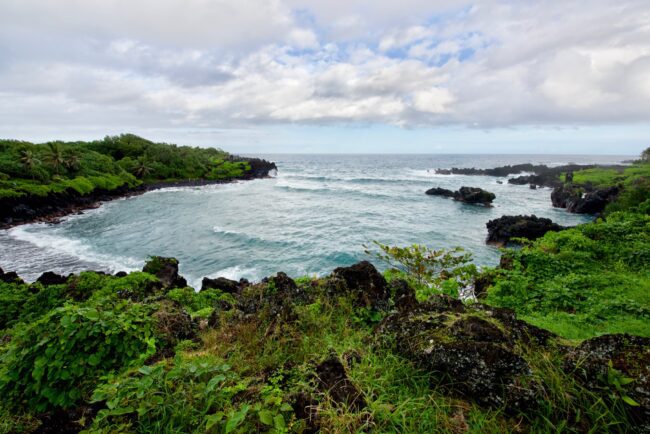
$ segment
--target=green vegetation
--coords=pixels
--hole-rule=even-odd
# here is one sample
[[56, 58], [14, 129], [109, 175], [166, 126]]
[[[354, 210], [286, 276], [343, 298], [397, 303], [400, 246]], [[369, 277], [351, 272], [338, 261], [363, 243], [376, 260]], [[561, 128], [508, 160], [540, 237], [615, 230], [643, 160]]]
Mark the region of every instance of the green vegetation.
[[[152, 256], [142, 271], [119, 277], [89, 271], [58, 280], [59, 284], [25, 283], [0, 272], [0, 432], [34, 432], [46, 425], [62, 431], [162, 433], [416, 432], [471, 433], [563, 432], [630, 432], [648, 426], [647, 340], [631, 336], [613, 337], [620, 347], [610, 354], [613, 343], [598, 347], [598, 339], [613, 332], [650, 338], [650, 210], [644, 162], [636, 165], [620, 180], [626, 187], [603, 219], [559, 232], [552, 232], [517, 249], [505, 249], [499, 268], [478, 270], [463, 249], [433, 250], [423, 246], [393, 247], [376, 243], [374, 256], [390, 266], [383, 276], [366, 262], [320, 278], [302, 277], [294, 281], [282, 273], [261, 282], [243, 286], [231, 294], [215, 288], [197, 292], [177, 275], [178, 260]], [[23, 174], [20, 183], [47, 189], [58, 183], [73, 182], [81, 192], [96, 188], [92, 177], [108, 177], [87, 172], [71, 178], [70, 172], [88, 170], [88, 159], [104, 160], [117, 176], [153, 178], [160, 155], [138, 141], [108, 139], [78, 147], [71, 144], [15, 149], [15, 159], [3, 159], [2, 170], [14, 177], [11, 167]], [[216, 156], [209, 168], [211, 178], [228, 177], [247, 167]], [[586, 172], [579, 179], [604, 180], [608, 175]], [[458, 300], [476, 291], [479, 299]], [[47, 171], [48, 181], [39, 178], [39, 170]], [[134, 161], [133, 175], [124, 169]]]
[[[440, 377], [422, 369], [384, 345], [377, 345], [372, 323], [357, 321], [362, 312], [347, 295], [330, 296], [328, 279], [299, 278], [298, 291], [310, 292], [310, 300], [293, 304], [290, 319], [280, 323], [265, 306], [257, 314], [240, 317], [240, 310], [224, 307], [223, 300], [236, 303], [232, 295], [213, 290], [198, 293], [189, 288], [162, 289], [155, 275], [136, 273], [120, 278], [89, 272], [70, 278], [66, 284], [48, 286], [4, 283], [2, 293], [13, 319], [2, 329], [5, 336], [0, 352], [0, 431], [9, 432], [37, 429], [40, 415], [62, 409], [72, 416], [64, 423], [91, 432], [302, 432], [314, 423], [299, 412], [295, 403], [310, 397], [318, 414], [318, 425], [323, 432], [519, 432], [522, 428], [541, 431], [572, 430], [570, 419], [579, 413], [583, 423], [601, 429], [615, 429], [617, 423], [626, 423], [624, 402], [608, 407], [601, 396], [585, 389], [560, 368], [560, 361], [553, 351], [526, 350], [536, 372], [544, 377], [546, 393], [554, 405], [542, 406], [534, 413], [511, 415], [498, 408], [486, 408], [437, 388]], [[368, 405], [361, 409], [339, 403], [316, 385], [315, 365], [332, 351], [348, 361], [347, 376], [365, 397]], [[209, 320], [198, 318], [193, 322], [191, 335], [171, 341], [168, 336], [177, 334], [185, 310], [195, 312], [207, 308], [219, 314]], [[35, 292], [28, 301], [9, 303], [11, 291], [23, 295]], [[38, 305], [52, 309], [35, 308], [34, 297], [51, 292], [56, 294]], [[616, 379], [626, 397], [625, 376]], [[81, 419], [79, 411], [98, 408]], [[281, 290], [267, 291], [262, 283], [262, 294]]]
[[487, 301], [492, 304], [512, 308], [527, 321], [571, 339], [582, 339], [602, 334], [626, 332], [643, 336], [650, 336], [650, 235], [650, 216], [646, 214], [620, 212], [609, 215], [607, 219], [559, 232], [552, 232], [518, 250], [507, 250], [503, 258], [508, 267], [496, 270], [495, 283], [489, 291]]
[[0, 140], [0, 198], [31, 196], [44, 196], [71, 190], [84, 196], [97, 189], [113, 190], [119, 187], [133, 187], [141, 183], [195, 179], [226, 180], [241, 177], [251, 169], [249, 162], [232, 160], [230, 155], [223, 151], [212, 148], [197, 148], [152, 142], [131, 134], [126, 134], [91, 142], [52, 142], [40, 144], [11, 140]]

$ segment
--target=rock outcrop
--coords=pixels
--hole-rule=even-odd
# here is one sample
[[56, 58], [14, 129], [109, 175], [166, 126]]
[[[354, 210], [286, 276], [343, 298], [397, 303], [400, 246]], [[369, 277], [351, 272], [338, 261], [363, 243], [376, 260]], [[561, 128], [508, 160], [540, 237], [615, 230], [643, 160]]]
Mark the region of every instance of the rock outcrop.
[[328, 357], [316, 367], [316, 372], [319, 388], [322, 392], [327, 393], [334, 402], [347, 408], [358, 411], [368, 406], [362, 393], [351, 381], [348, 376], [345, 368], [336, 354], [332, 352]]
[[1, 267], [0, 270], [0, 281], [8, 283], [23, 283], [23, 281], [16, 272], [4, 272]]
[[[564, 369], [575, 377], [586, 387], [591, 390], [601, 392], [607, 389], [615, 398], [622, 399], [625, 395], [632, 400], [636, 405], [625, 403], [634, 422], [637, 432], [650, 433], [650, 338], [634, 336], [623, 334], [609, 334], [586, 340], [568, 354], [565, 360]], [[630, 379], [625, 381], [621, 385], [621, 378]], [[618, 380], [618, 385], [613, 383]]]
[[390, 292], [386, 280], [369, 261], [363, 261], [348, 267], [340, 267], [335, 269], [329, 279], [328, 284], [330, 293], [337, 295], [348, 293], [352, 294], [354, 305], [360, 307], [368, 307], [376, 309], [384, 309], [388, 306], [390, 299]]
[[563, 184], [555, 188], [551, 194], [551, 200], [554, 207], [562, 208], [566, 208], [568, 212], [583, 214], [596, 214], [602, 212], [609, 203], [616, 199], [621, 190], [620, 187], [616, 186], [588, 191], [584, 188], [571, 184]]
[[146, 263], [142, 271], [156, 276], [160, 281], [164, 288], [187, 287], [187, 282], [183, 277], [179, 275], [178, 268], [178, 260], [174, 258], [170, 258], [157, 256], [152, 256]]
[[434, 375], [435, 386], [447, 389], [450, 393], [474, 400], [480, 404], [492, 407], [500, 407], [505, 404], [507, 411], [523, 410], [535, 405], [539, 388], [521, 349], [527, 345], [546, 345], [555, 337], [551, 333], [516, 319], [513, 311], [476, 304], [471, 307], [447, 296], [435, 296], [411, 309], [404, 309], [388, 316], [377, 326], [377, 334], [402, 355]]
[[532, 240], [542, 237], [546, 233], [550, 231], [557, 231], [566, 229], [547, 218], [540, 218], [534, 215], [527, 216], [523, 215], [517, 216], [504, 216], [487, 222], [486, 226], [488, 230], [487, 243], [502, 245], [508, 244], [514, 238], [526, 238]]
[[426, 191], [425, 194], [430, 195], [446, 197], [454, 197], [454, 191], [451, 190], [438, 187], [434, 187]]
[[53, 272], [49, 271], [43, 273], [37, 280], [36, 282], [40, 283], [44, 286], [55, 285], [65, 284], [67, 282], [69, 275], [68, 277], [60, 275]]
[[446, 189], [437, 187], [427, 190], [424, 194], [453, 198], [454, 200], [470, 204], [477, 204], [486, 206], [490, 206], [492, 202], [495, 198], [495, 194], [476, 187], [469, 187], [463, 186], [456, 192]]
[[245, 281], [237, 281], [229, 279], [222, 277], [212, 278], [204, 277], [202, 281], [201, 291], [209, 289], [217, 289], [223, 292], [232, 294], [237, 292], [240, 288], [245, 285]]

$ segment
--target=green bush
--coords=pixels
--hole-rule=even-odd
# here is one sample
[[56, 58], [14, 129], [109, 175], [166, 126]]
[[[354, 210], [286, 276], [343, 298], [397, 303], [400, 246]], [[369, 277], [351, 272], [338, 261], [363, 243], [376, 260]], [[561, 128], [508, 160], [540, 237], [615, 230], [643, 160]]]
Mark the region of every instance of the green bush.
[[140, 363], [155, 352], [156, 347], [153, 332], [150, 306], [124, 301], [112, 303], [78, 305], [69, 303], [51, 311], [40, 319], [17, 331], [7, 351], [0, 356], [0, 391], [4, 400], [18, 406], [25, 405], [38, 412], [54, 407], [69, 407], [87, 396], [101, 376], [113, 371], [119, 370], [134, 363]]

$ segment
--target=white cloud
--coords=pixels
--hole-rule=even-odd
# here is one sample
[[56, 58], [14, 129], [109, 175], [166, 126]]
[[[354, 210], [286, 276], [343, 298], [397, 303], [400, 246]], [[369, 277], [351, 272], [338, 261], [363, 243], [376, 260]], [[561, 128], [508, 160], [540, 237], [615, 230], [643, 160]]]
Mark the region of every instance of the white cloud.
[[462, 124], [482, 127], [650, 122], [650, 13], [644, 0], [578, 2], [574, 1], [482, 1], [476, 5], [447, 1], [371, 1], [243, 0], [237, 2], [222, 0], [50, 0], [1, 0], [0, 5], [0, 97], [4, 122], [50, 124], [52, 128], [97, 125], [219, 128], [271, 123], [331, 124], [378, 123], [406, 126]]

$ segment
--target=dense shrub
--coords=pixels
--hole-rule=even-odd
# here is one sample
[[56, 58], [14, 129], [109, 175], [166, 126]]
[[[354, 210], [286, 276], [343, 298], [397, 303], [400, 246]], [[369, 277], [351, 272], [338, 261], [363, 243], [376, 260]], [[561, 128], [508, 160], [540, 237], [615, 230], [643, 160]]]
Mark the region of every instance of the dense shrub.
[[16, 331], [7, 351], [0, 356], [0, 393], [6, 402], [10, 402], [17, 406], [23, 404], [38, 411], [53, 407], [69, 407], [87, 395], [99, 377], [109, 372], [120, 369], [134, 362], [141, 362], [155, 352], [156, 345], [153, 336], [150, 306], [120, 301], [113, 304], [108, 303], [83, 305], [67, 304], [51, 311], [40, 319]]

